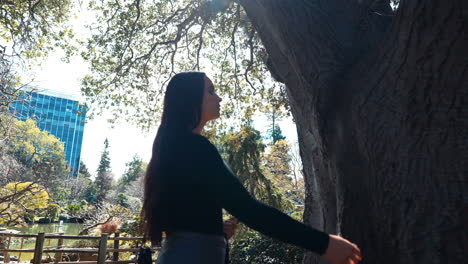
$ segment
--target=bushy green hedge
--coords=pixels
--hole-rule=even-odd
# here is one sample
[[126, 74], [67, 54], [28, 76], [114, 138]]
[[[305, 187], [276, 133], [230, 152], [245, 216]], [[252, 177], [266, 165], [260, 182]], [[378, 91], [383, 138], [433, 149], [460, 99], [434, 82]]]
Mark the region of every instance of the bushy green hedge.
[[230, 254], [231, 264], [243, 264], [247, 263], [252, 264], [297, 264], [302, 263], [303, 256], [305, 251], [298, 247], [278, 241], [263, 235], [255, 231], [249, 230], [242, 235], [242, 237], [237, 238], [231, 246]]

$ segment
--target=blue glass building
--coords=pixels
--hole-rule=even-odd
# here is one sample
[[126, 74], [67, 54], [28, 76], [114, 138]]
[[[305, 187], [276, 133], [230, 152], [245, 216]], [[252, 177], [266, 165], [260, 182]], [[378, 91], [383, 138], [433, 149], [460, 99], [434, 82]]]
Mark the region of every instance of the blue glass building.
[[37, 92], [37, 89], [33, 89], [26, 91], [18, 102], [11, 105], [12, 110], [15, 114], [17, 118], [21, 120], [32, 119], [36, 121], [38, 127], [42, 130], [48, 131], [64, 143], [66, 158], [70, 171], [70, 176], [76, 176], [79, 169], [81, 151], [84, 131], [86, 111], [86, 107], [78, 101], [73, 99], [72, 96], [66, 94], [48, 90]]

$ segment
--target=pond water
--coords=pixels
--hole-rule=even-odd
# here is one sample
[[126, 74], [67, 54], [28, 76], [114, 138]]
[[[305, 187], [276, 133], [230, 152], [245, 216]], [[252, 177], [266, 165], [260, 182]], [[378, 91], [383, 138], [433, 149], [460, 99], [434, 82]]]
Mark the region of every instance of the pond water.
[[[83, 228], [83, 224], [73, 223], [51, 223], [49, 224], [32, 224], [28, 226], [19, 228], [9, 228], [23, 232], [21, 233], [36, 234], [41, 232], [48, 233], [53, 233], [60, 232], [66, 235], [77, 235]], [[23, 244], [21, 247], [21, 238], [12, 238], [10, 245], [10, 248], [15, 249], [23, 248], [23, 249], [35, 247], [35, 238], [26, 238], [23, 240]], [[59, 240], [55, 239], [46, 239], [44, 242], [44, 246], [56, 246]], [[21, 253], [20, 257], [22, 261], [29, 260], [33, 258], [33, 253]], [[69, 240], [65, 239], [64, 242], [65, 245], [70, 246], [75, 240]], [[19, 256], [19, 253], [13, 253], [11, 255]]]
[[61, 223], [63, 224], [55, 223], [51, 223], [49, 224], [32, 224], [24, 227], [16, 228], [10, 228], [23, 232], [21, 233], [36, 234], [41, 232], [48, 233], [53, 233], [60, 232], [65, 234], [66, 235], [78, 235], [78, 233], [82, 230], [83, 226], [83, 224], [73, 223]]

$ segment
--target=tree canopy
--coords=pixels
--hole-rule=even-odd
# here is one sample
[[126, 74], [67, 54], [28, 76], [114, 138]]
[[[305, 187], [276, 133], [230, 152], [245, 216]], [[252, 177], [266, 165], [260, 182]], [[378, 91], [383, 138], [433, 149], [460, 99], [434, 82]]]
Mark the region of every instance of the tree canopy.
[[24, 216], [28, 213], [34, 212], [34, 210], [45, 209], [49, 207], [50, 198], [48, 193], [43, 186], [30, 182], [12, 182], [0, 187], [0, 225], [7, 224], [21, 224], [25, 222]]
[[71, 16], [71, 12], [75, 6], [74, 2], [69, 0], [47, 0], [33, 1], [21, 0], [9, 1], [1, 1], [0, 17], [0, 106], [6, 106], [17, 98], [16, 94], [25, 83], [21, 79], [19, 72], [23, 70], [21, 66], [26, 67], [32, 62], [45, 57], [53, 50], [58, 47], [64, 50], [69, 58], [76, 50], [71, 41], [74, 37], [73, 31], [70, 25], [67, 23]]
[[83, 79], [82, 90], [90, 103], [100, 109], [110, 110], [116, 118], [120, 117], [130, 119], [142, 127], [149, 128], [158, 122], [164, 86], [172, 75], [181, 71], [199, 70], [209, 72], [220, 95], [226, 99], [223, 103], [222, 116], [228, 118], [235, 115], [239, 120], [251, 120], [256, 110], [261, 110], [272, 101], [277, 105], [287, 105], [284, 87], [272, 80], [265, 66], [267, 58], [262, 45], [240, 5], [230, 1], [139, 1], [107, 1], [91, 1], [89, 7], [96, 13], [96, 21], [91, 27], [92, 33], [81, 56], [90, 63], [91, 72]]
[[[7, 153], [11, 155], [22, 165], [15, 170], [10, 169], [11, 174], [9, 177], [18, 180], [39, 182], [43, 184], [54, 183], [53, 186], [57, 185], [63, 178], [67, 177], [68, 173], [64, 150], [64, 143], [57, 138], [46, 131], [40, 130], [37, 126], [35, 121], [30, 119], [22, 121], [10, 118], [14, 131], [14, 136], [10, 137], [6, 145]], [[8, 119], [4, 116], [3, 120]]]

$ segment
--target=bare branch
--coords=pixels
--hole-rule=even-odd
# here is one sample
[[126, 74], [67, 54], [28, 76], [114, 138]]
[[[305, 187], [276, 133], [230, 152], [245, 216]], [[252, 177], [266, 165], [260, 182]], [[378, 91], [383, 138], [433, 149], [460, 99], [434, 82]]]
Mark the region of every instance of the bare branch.
[[111, 221], [115, 217], [113, 216], [109, 216], [106, 220], [102, 222], [98, 222], [90, 226], [85, 228], [81, 231], [80, 231], [79, 235], [84, 235], [88, 234], [90, 230], [100, 225], [106, 224], [107, 223]]
[[206, 23], [205, 21], [202, 25], [202, 26], [198, 35], [199, 41], [197, 52], [196, 61], [196, 67], [198, 71], [200, 70], [199, 63], [200, 58], [200, 54], [203, 44], [203, 33], [205, 29]]
[[253, 53], [254, 53], [253, 39], [255, 35], [255, 31], [252, 29], [250, 32], [248, 41], [249, 45], [249, 48], [250, 58], [248, 62], [248, 64], [245, 70], [244, 75], [246, 81], [249, 85], [254, 91], [254, 93], [257, 93], [257, 90], [250, 81], [248, 77], [248, 73], [251, 71], [254, 61], [253, 63], [254, 59]]
[[[136, 2], [135, 6], [137, 9], [137, 15], [133, 23], [127, 43], [122, 52], [119, 58], [119, 64], [122, 64], [122, 59], [125, 54], [127, 49], [129, 48], [134, 36], [135, 32], [136, 26], [140, 18], [141, 14], [140, 4], [140, 0], [136, 0]], [[131, 50], [132, 55], [131, 58], [133, 58], [133, 51]]]
[[234, 67], [235, 89], [234, 98], [237, 98], [238, 94], [239, 85], [238, 72], [237, 55], [236, 44], [235, 35], [237, 31], [238, 27], [240, 23], [239, 21], [240, 17], [240, 5], [237, 5], [236, 13], [237, 19], [236, 23], [234, 25], [233, 29], [231, 33], [231, 45], [233, 49], [234, 63]]

